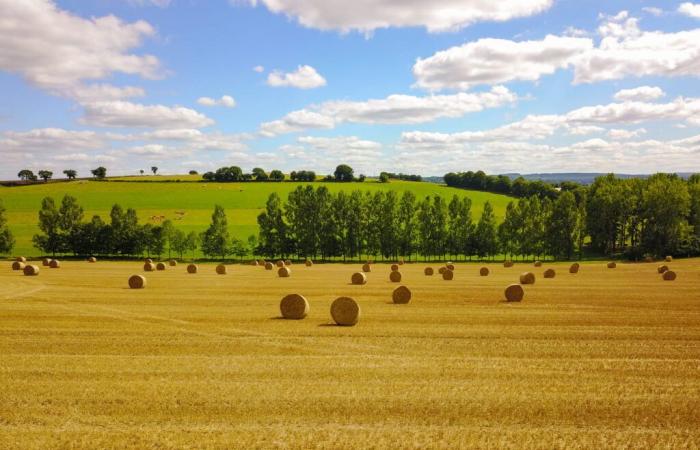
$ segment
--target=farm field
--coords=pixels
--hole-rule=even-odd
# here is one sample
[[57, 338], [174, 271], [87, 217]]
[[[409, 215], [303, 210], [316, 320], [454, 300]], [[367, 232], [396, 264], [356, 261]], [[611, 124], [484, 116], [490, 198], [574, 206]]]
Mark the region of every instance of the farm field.
[[[244, 240], [249, 236], [258, 232], [257, 217], [272, 192], [277, 192], [285, 202], [288, 193], [305, 183], [188, 183], [166, 182], [98, 182], [81, 180], [73, 182], [52, 183], [18, 187], [0, 187], [0, 196], [6, 208], [9, 226], [16, 239], [15, 254], [40, 255], [40, 251], [33, 247], [31, 239], [38, 231], [38, 211], [45, 196], [52, 196], [59, 205], [63, 195], [70, 194], [76, 198], [85, 211], [85, 221], [96, 214], [108, 221], [111, 206], [117, 202], [125, 208], [134, 208], [137, 212], [141, 223], [161, 223], [150, 219], [155, 216], [162, 216], [173, 221], [176, 227], [186, 232], [193, 231], [202, 232], [209, 225], [214, 205], [219, 204], [226, 209], [231, 236]], [[472, 214], [476, 222], [486, 201], [490, 201], [499, 220], [503, 217], [507, 203], [512, 199], [506, 196], [482, 192], [462, 190], [425, 182], [411, 182], [395, 181], [385, 184], [368, 181], [363, 183], [313, 183], [315, 187], [326, 186], [332, 192], [343, 190], [396, 190], [399, 194], [409, 189], [420, 199], [426, 196], [439, 194], [449, 200], [453, 195], [468, 196], [472, 199]], [[177, 220], [176, 210], [184, 212], [181, 220]], [[149, 179], [157, 177], [143, 177]]]
[[[414, 291], [409, 305], [392, 305], [388, 265], [375, 264], [364, 287], [348, 284], [359, 265], [292, 266], [292, 277], [284, 279], [260, 267], [231, 265], [226, 276], [215, 275], [214, 265], [201, 264], [199, 274], [187, 275], [184, 263], [163, 272], [144, 273], [139, 262], [63, 262], [61, 269], [42, 269], [38, 277], [26, 277], [3, 266], [0, 276], [0, 448], [337, 448], [410, 447], [433, 448], [697, 448], [700, 444], [700, 291], [700, 258], [670, 262], [679, 279], [666, 283], [656, 272], [657, 264], [618, 264], [617, 269], [607, 269], [603, 263], [584, 263], [578, 275], [568, 274], [568, 264], [517, 264], [512, 269], [490, 263], [491, 276], [479, 277], [479, 264], [457, 264], [453, 282], [423, 275], [424, 264], [402, 265], [402, 283]], [[356, 327], [334, 327], [329, 314], [330, 303], [341, 294], [355, 297], [363, 311]], [[306, 320], [291, 321], [279, 319], [279, 300], [293, 292], [305, 295], [312, 307]], [[521, 303], [503, 303], [503, 289], [527, 269], [538, 276]], [[142, 273], [149, 281], [146, 290], [128, 290], [127, 278]], [[541, 278], [546, 268], [556, 268], [556, 279]]]

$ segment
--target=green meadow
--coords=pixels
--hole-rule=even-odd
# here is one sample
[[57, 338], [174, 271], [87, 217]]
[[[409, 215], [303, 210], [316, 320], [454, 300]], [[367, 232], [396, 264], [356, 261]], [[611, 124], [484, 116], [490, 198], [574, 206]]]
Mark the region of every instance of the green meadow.
[[[85, 221], [97, 214], [108, 222], [111, 206], [116, 203], [125, 208], [133, 208], [137, 211], [140, 223], [160, 223], [159, 217], [172, 220], [176, 227], [186, 231], [204, 231], [210, 221], [214, 205], [219, 204], [225, 208], [232, 236], [244, 240], [252, 234], [257, 234], [257, 218], [270, 194], [276, 192], [285, 200], [289, 192], [306, 183], [286, 182], [213, 183], [195, 182], [177, 182], [178, 179], [190, 181], [196, 180], [198, 176], [170, 177], [151, 176], [118, 178], [103, 182], [83, 180], [68, 182], [58, 182], [17, 187], [0, 187], [0, 196], [7, 210], [8, 222], [17, 242], [13, 253], [28, 256], [37, 256], [41, 253], [33, 247], [31, 240], [33, 235], [38, 233], [38, 213], [43, 197], [52, 196], [58, 203], [65, 194], [75, 196], [85, 211]], [[361, 183], [312, 183], [316, 186], [326, 186], [331, 192], [348, 191], [358, 189], [367, 191], [394, 190], [400, 193], [410, 189], [419, 199], [426, 196], [439, 195], [447, 199], [454, 195], [467, 196], [472, 200], [474, 221], [478, 220], [485, 202], [490, 200], [499, 219], [503, 217], [506, 206], [511, 199], [507, 196], [475, 191], [467, 191], [426, 182], [412, 182], [394, 181], [384, 184], [372, 181]]]

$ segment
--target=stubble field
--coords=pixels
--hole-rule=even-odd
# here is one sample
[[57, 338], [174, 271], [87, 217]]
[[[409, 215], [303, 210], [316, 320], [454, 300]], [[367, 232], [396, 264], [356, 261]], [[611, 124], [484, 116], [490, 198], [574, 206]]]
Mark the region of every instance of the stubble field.
[[[184, 265], [145, 275], [139, 262], [64, 262], [60, 269], [42, 268], [39, 277], [25, 277], [6, 266], [0, 272], [0, 448], [445, 448], [449, 447], [570, 448], [698, 448], [700, 436], [700, 259], [671, 262], [679, 278], [673, 282], [662, 281], [655, 264], [620, 264], [613, 271], [601, 263], [583, 264], [580, 274], [570, 275], [565, 264], [503, 266], [490, 263], [491, 276], [480, 278], [478, 264], [458, 264], [453, 282], [423, 275], [424, 264], [404, 264], [402, 283], [414, 291], [410, 305], [392, 305], [388, 265], [375, 264], [366, 286], [349, 285], [351, 275], [360, 265], [293, 265], [291, 278], [283, 279], [260, 267], [233, 265], [226, 276], [215, 275], [214, 265], [200, 265], [200, 273], [188, 276]], [[340, 295], [354, 296], [363, 310], [356, 327], [334, 327], [329, 312], [331, 302]], [[279, 300], [292, 291], [305, 295], [312, 306], [309, 316], [300, 322], [279, 319]], [[503, 289], [527, 269], [538, 276], [521, 304], [503, 303]], [[149, 281], [145, 290], [127, 289], [128, 276], [143, 273]], [[548, 267], [556, 268], [558, 277], [546, 281], [541, 274]]]

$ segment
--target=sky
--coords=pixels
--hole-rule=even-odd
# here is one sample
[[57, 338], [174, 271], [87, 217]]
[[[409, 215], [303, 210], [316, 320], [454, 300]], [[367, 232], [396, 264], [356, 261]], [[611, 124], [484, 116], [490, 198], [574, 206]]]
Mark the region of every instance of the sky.
[[110, 175], [136, 174], [155, 165], [161, 173], [205, 172], [223, 166], [290, 170], [312, 170], [326, 175], [342, 162], [371, 177], [382, 171], [437, 175], [452, 171], [483, 170], [489, 173], [584, 172], [648, 173], [700, 171], [700, 3], [663, 0], [610, 0], [606, 2], [573, 0], [229, 0], [0, 0], [0, 179], [15, 179], [20, 169], [52, 170], [57, 178], [67, 168], [89, 177], [89, 170], [104, 165]]

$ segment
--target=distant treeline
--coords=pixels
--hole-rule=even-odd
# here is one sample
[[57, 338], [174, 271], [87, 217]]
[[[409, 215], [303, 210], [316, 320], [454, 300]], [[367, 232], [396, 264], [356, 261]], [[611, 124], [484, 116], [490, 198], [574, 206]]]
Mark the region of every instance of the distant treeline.
[[[444, 182], [449, 186], [495, 193], [514, 196], [519, 198], [534, 196], [553, 199], [557, 197], [557, 190], [554, 185], [541, 181], [529, 181], [522, 177], [519, 177], [513, 180], [506, 175], [488, 175], [481, 171], [474, 172], [470, 171], [458, 173], [448, 173], [444, 175]], [[576, 183], [563, 183], [568, 190], [580, 186]]]
[[383, 181], [393, 179], [408, 181], [415, 181], [419, 182], [422, 181], [422, 177], [419, 175], [415, 175], [399, 173], [398, 174], [389, 172], [380, 172], [380, 180]]
[[[236, 166], [222, 167], [213, 172], [206, 172], [203, 176], [204, 181], [223, 182], [249, 182], [254, 181], [258, 182], [271, 181], [280, 182], [285, 180], [285, 174], [279, 170], [273, 170], [268, 173], [263, 168], [254, 168], [251, 173], [244, 173], [240, 167]], [[333, 174], [326, 175], [321, 181], [330, 182], [347, 182], [356, 181], [361, 182], [365, 181], [365, 175], [354, 177], [354, 170], [348, 165], [342, 164], [337, 166]], [[290, 181], [296, 181], [312, 182], [317, 180], [317, 174], [313, 171], [302, 170], [290, 172]]]

